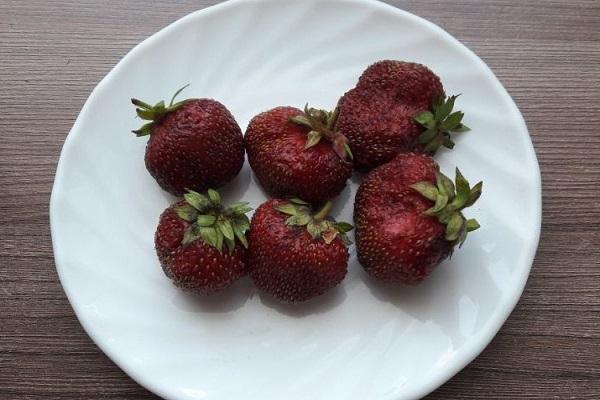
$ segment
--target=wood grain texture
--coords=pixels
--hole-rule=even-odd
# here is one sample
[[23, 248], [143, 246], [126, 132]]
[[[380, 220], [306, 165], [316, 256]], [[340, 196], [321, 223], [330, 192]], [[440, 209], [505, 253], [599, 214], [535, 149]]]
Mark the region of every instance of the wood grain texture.
[[[390, 3], [433, 21], [464, 42], [488, 63], [518, 103], [528, 124], [542, 169], [544, 210], [542, 236], [533, 270], [521, 301], [492, 344], [473, 363], [428, 399], [600, 399], [600, 204], [597, 191], [600, 183], [600, 2], [596, 0], [554, 0], [542, 1], [492, 0], [422, 1], [390, 1]], [[48, 221], [49, 197], [61, 146], [77, 114], [93, 87], [131, 47], [177, 18], [219, 1], [135, 1], [51, 0], [5, 1], [0, 2], [0, 257], [0, 399], [150, 399], [157, 398], [133, 382], [102, 353], [83, 332], [63, 292], [55, 272]]]

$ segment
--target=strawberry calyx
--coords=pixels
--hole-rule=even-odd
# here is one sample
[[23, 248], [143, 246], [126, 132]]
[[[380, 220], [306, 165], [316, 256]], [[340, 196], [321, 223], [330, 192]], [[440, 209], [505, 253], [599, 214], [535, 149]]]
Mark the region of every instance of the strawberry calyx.
[[210, 189], [204, 194], [189, 190], [184, 196], [185, 203], [174, 210], [180, 218], [191, 223], [184, 233], [182, 244], [186, 245], [201, 238], [206, 244], [215, 247], [220, 253], [225, 243], [230, 253], [234, 251], [236, 240], [248, 249], [248, 243], [245, 235], [250, 226], [250, 222], [246, 214], [253, 209], [245, 202], [238, 202], [231, 204], [227, 207], [223, 206], [221, 197], [217, 191]]
[[433, 155], [442, 146], [452, 149], [455, 145], [450, 134], [471, 131], [462, 121], [464, 114], [461, 110], [453, 112], [455, 101], [460, 95], [449, 96], [441, 95], [433, 101], [431, 111], [424, 111], [419, 113], [414, 116], [414, 120], [426, 129], [418, 138], [419, 143], [424, 146], [423, 152]]
[[288, 225], [305, 227], [312, 238], [316, 240], [320, 238], [327, 244], [332, 243], [336, 237], [339, 237], [345, 246], [350, 246], [352, 243], [346, 234], [354, 228], [350, 223], [335, 221], [329, 214], [333, 205], [329, 200], [322, 208], [315, 212], [313, 210], [309, 203], [305, 202], [301, 199], [293, 198], [288, 202], [275, 207], [277, 211], [289, 216], [285, 222]]
[[152, 133], [152, 128], [161, 121], [170, 113], [180, 108], [185, 102], [186, 100], [174, 103], [175, 99], [183, 90], [189, 86], [188, 84], [178, 90], [173, 96], [168, 106], [166, 105], [164, 101], [160, 101], [153, 106], [138, 99], [132, 98], [131, 101], [136, 107], [136, 113], [139, 118], [146, 121], [151, 121], [144, 124], [141, 128], [131, 131], [139, 137], [149, 135]]
[[305, 146], [305, 150], [317, 145], [323, 137], [330, 141], [335, 152], [342, 160], [354, 159], [350, 148], [348, 139], [342, 134], [333, 130], [339, 114], [339, 109], [337, 108], [333, 111], [328, 111], [310, 107], [306, 104], [302, 115], [295, 116], [288, 119], [292, 122], [310, 129], [307, 135], [307, 140]]
[[457, 167], [456, 172], [455, 183], [449, 178], [440, 172], [436, 172], [436, 184], [426, 181], [416, 183], [410, 186], [429, 200], [435, 202], [434, 206], [424, 212], [427, 215], [437, 217], [438, 221], [446, 226], [445, 239], [461, 247], [465, 240], [468, 232], [472, 232], [480, 227], [479, 223], [474, 219], [466, 219], [462, 213], [462, 210], [474, 204], [479, 198], [482, 192], [483, 182], [479, 182], [472, 188]]

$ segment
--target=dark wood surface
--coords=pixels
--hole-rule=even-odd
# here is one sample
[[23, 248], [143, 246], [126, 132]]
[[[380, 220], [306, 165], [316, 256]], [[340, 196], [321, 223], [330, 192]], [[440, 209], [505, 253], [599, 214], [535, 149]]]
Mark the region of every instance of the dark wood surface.
[[[391, 1], [389, 2], [433, 21], [464, 42], [489, 64], [519, 105], [528, 123], [542, 170], [544, 210], [542, 236], [534, 267], [521, 301], [492, 344], [472, 364], [428, 398], [441, 399], [600, 399], [600, 125], [600, 0], [502, 1], [459, 0], [455, 1]], [[91, 89], [131, 47], [177, 18], [219, 1], [170, 1], [2, 0], [0, 8], [0, 399], [146, 399], [157, 398], [128, 378], [91, 342], [78, 323], [58, 281], [53, 259], [48, 219], [48, 203], [56, 165], [63, 141]]]

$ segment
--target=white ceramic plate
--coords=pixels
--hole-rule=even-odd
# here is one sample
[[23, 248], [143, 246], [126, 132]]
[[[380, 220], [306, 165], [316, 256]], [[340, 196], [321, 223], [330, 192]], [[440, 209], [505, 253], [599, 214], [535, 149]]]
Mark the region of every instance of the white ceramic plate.
[[[248, 1], [235, 0], [188, 15], [135, 47], [99, 84], [88, 99], [63, 147], [51, 200], [51, 222], [56, 266], [68, 298], [87, 333], [112, 360], [141, 385], [167, 399], [354, 400], [416, 399], [432, 391], [464, 367], [490, 342], [517, 302], [526, 281], [538, 242], [541, 211], [539, 167], [524, 121], [505, 89], [480, 59], [439, 27], [408, 13], [371, 0]], [[412, 60], [426, 64], [440, 75], [448, 93], [464, 93], [458, 103], [472, 132], [459, 137], [454, 151], [442, 151], [438, 158], [443, 170], [451, 175], [456, 164], [471, 181], [485, 180], [483, 197], [467, 214], [478, 219], [483, 228], [469, 236], [466, 245], [419, 287], [387, 290], [368, 280], [352, 254], [348, 276], [338, 289], [308, 304], [287, 308], [257, 294], [247, 279], [230, 291], [207, 300], [180, 292], [164, 277], [153, 250], [153, 234], [159, 214], [174, 198], [161, 191], [144, 168], [145, 141], [128, 132], [140, 124], [128, 99], [134, 96], [152, 102], [168, 98], [176, 89], [189, 82], [185, 97], [214, 97], [229, 107], [243, 129], [256, 113], [278, 105], [333, 107], [340, 95], [353, 86], [365, 67], [380, 59]], [[227, 200], [244, 199], [257, 206], [265, 200], [247, 164], [237, 179], [223, 190]], [[351, 221], [356, 178], [337, 200], [336, 216]]]

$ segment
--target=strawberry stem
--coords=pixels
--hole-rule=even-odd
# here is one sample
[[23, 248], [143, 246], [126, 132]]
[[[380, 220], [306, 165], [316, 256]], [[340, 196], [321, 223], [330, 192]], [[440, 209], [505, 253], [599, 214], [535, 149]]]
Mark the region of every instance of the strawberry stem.
[[190, 86], [190, 83], [187, 84], [181, 88], [177, 90], [177, 91], [173, 96], [171, 99], [169, 106], [169, 107], [173, 106], [175, 100], [180, 93], [185, 89]]
[[457, 111], [453, 112], [454, 105], [456, 100], [460, 95], [447, 97], [444, 95], [434, 100], [430, 110], [423, 111], [414, 116], [414, 120], [425, 129], [418, 138], [419, 142], [423, 147], [423, 151], [428, 154], [434, 155], [441, 146], [452, 149], [455, 144], [452, 139], [452, 135], [458, 133], [467, 132], [471, 129], [461, 122], [465, 114], [461, 111]]
[[253, 209], [245, 202], [237, 202], [224, 207], [221, 202], [221, 197], [218, 192], [212, 189], [208, 189], [208, 193], [204, 194], [189, 190], [184, 196], [186, 204], [179, 206], [176, 210], [177, 215], [182, 219], [190, 223], [190, 225], [185, 232], [182, 243], [186, 245], [196, 240], [200, 240], [222, 252], [223, 244], [227, 246], [230, 254], [235, 250], [236, 240], [247, 249], [248, 243], [245, 235], [250, 226], [250, 221], [245, 214]]
[[132, 104], [136, 106], [136, 113], [138, 117], [147, 122], [140, 128], [131, 132], [135, 133], [138, 136], [143, 136], [150, 135], [154, 126], [159, 123], [166, 115], [180, 108], [184, 103], [184, 101], [174, 103], [175, 99], [183, 90], [189, 86], [188, 84], [178, 90], [172, 98], [168, 106], [165, 105], [164, 101], [160, 101], [153, 106], [138, 99], [132, 98], [131, 100]]
[[435, 203], [432, 207], [424, 212], [427, 215], [437, 217], [438, 221], [446, 226], [446, 230], [445, 239], [460, 246], [464, 243], [468, 232], [476, 230], [480, 227], [478, 222], [474, 219], [467, 220], [462, 213], [462, 210], [474, 204], [482, 194], [483, 181], [478, 183], [472, 187], [457, 168], [455, 183], [440, 172], [436, 172], [436, 184], [428, 181], [417, 182], [410, 187], [426, 198]]
[[313, 217], [316, 221], [320, 221], [325, 219], [329, 214], [334, 204], [330, 201], [328, 201], [318, 212], [313, 215]]
[[345, 136], [338, 132], [334, 131], [334, 127], [340, 111], [337, 107], [333, 112], [310, 107], [306, 104], [302, 115], [295, 116], [290, 118], [290, 122], [303, 126], [310, 130], [307, 134], [307, 140], [304, 149], [308, 149], [316, 145], [324, 138], [331, 142], [334, 150], [339, 157], [343, 160], [354, 158], [348, 144], [348, 140]]
[[348, 246], [352, 243], [346, 234], [354, 227], [346, 222], [337, 222], [332, 218], [327, 218], [333, 206], [332, 201], [328, 201], [317, 213], [311, 215], [312, 209], [308, 203], [298, 199], [292, 199], [287, 203], [281, 204], [275, 207], [279, 212], [289, 216], [284, 223], [287, 225], [304, 227], [313, 239], [321, 239], [328, 245], [338, 236], [344, 245]]

